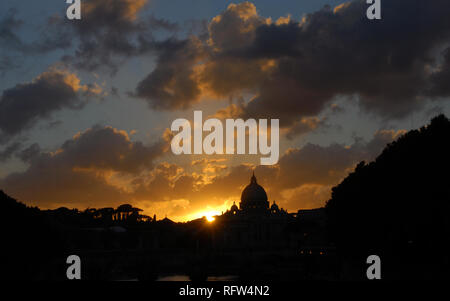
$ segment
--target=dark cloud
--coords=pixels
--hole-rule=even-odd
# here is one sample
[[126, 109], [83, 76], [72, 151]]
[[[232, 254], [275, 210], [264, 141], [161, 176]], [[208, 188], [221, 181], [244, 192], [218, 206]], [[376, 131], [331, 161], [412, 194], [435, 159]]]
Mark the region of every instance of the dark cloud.
[[3, 77], [7, 72], [12, 70], [18, 67], [18, 66], [13, 60], [10, 56], [0, 56], [0, 76]]
[[41, 152], [41, 148], [40, 147], [37, 143], [34, 143], [28, 147], [17, 153], [17, 157], [21, 159], [22, 161], [26, 163], [30, 163], [32, 159], [37, 157]]
[[151, 168], [155, 158], [163, 153], [165, 143], [163, 141], [151, 147], [146, 146], [141, 142], [131, 142], [126, 132], [117, 130], [111, 127], [106, 127], [96, 126], [86, 131], [78, 134], [72, 139], [65, 142], [58, 151], [61, 153], [57, 156], [64, 166], [68, 164], [74, 167], [83, 168], [93, 168], [98, 169], [132, 173], [138, 172], [141, 168]]
[[0, 20], [0, 74], [1, 76], [5, 75], [8, 71], [12, 70], [18, 67], [16, 56], [12, 56], [12, 52], [21, 51], [26, 48], [20, 38], [16, 33], [18, 29], [22, 26], [23, 22], [16, 17], [17, 11], [13, 9], [9, 9], [6, 13]]
[[[270, 178], [268, 185], [270, 189], [272, 198], [280, 200], [283, 205], [291, 210], [296, 210], [299, 208], [316, 208], [324, 205], [325, 201], [328, 200], [331, 194], [331, 188], [348, 175], [361, 160], [370, 161], [375, 159], [386, 145], [404, 133], [406, 131], [380, 130], [374, 134], [372, 139], [368, 141], [358, 138], [350, 145], [346, 145], [335, 143], [325, 146], [313, 144], [307, 144], [301, 148], [294, 148], [287, 151], [280, 159], [277, 166], [279, 170], [275, 177]], [[268, 167], [260, 166], [259, 169], [265, 169]]]
[[61, 120], [55, 120], [50, 122], [43, 128], [48, 129], [53, 129], [59, 126], [63, 123]]
[[209, 38], [208, 42], [216, 51], [220, 51], [222, 53], [233, 53], [238, 49], [237, 46], [243, 48], [250, 47], [255, 37], [255, 30], [267, 22], [257, 14], [256, 8], [251, 2], [244, 2], [239, 4], [230, 4], [226, 10], [212, 19], [208, 27], [209, 31]]
[[[259, 90], [259, 97], [248, 104], [248, 115], [267, 115], [268, 110], [289, 124], [295, 121], [295, 115], [309, 116], [318, 114], [333, 97], [340, 95], [359, 95], [362, 108], [389, 118], [401, 118], [421, 105], [429, 80], [426, 70], [430, 64], [434, 63], [433, 51], [448, 42], [450, 37], [450, 23], [442, 11], [450, 8], [448, 2], [440, 1], [425, 4], [421, 1], [410, 1], [407, 5], [399, 1], [390, 1], [383, 4], [383, 19], [379, 22], [368, 21], [365, 17], [366, 1], [353, 1], [333, 11], [327, 8], [306, 16], [302, 21], [279, 25], [273, 23], [263, 25], [256, 30], [256, 35], [253, 45], [241, 51], [248, 58], [254, 57], [277, 58], [276, 67], [271, 70], [271, 76]], [[273, 49], [279, 42], [285, 46]], [[274, 102], [280, 107], [277, 111]]]
[[82, 8], [82, 22], [66, 22], [66, 20], [59, 21], [64, 30], [71, 30], [74, 37], [78, 38], [79, 42], [75, 54], [64, 57], [65, 62], [69, 62], [82, 69], [93, 70], [102, 66], [107, 66], [115, 70], [117, 62], [114, 60], [114, 56], [128, 56], [137, 53], [137, 47], [133, 40], [136, 39], [139, 34], [144, 32], [143, 24], [137, 21], [139, 11], [143, 8], [147, 1], [145, 0], [132, 1], [128, 0], [121, 0], [117, 1], [111, 0], [104, 1], [100, 0], [91, 0], [83, 3]]
[[350, 167], [356, 162], [364, 157], [356, 146], [347, 148], [343, 145], [339, 144], [332, 144], [326, 147], [313, 144], [307, 144], [300, 149], [293, 149], [288, 151], [285, 155], [281, 157], [279, 163], [281, 172], [280, 177], [280, 182], [286, 188], [292, 188], [306, 184], [324, 184], [329, 185], [345, 175], [346, 169]]
[[[85, 0], [81, 6], [82, 21], [68, 22], [65, 16], [65, 12], [48, 17], [46, 23], [34, 30], [38, 38], [26, 42], [18, 33], [20, 29], [26, 22], [17, 18], [17, 10], [10, 9], [0, 21], [0, 49], [24, 56], [29, 55], [37, 55], [63, 49], [66, 53], [60, 60], [74, 67], [91, 71], [102, 68], [116, 73], [119, 65], [126, 59], [133, 56], [137, 56], [153, 51], [155, 41], [154, 32], [163, 31], [174, 33], [180, 30], [179, 24], [150, 15], [141, 18], [140, 14], [145, 8], [148, 0]], [[5, 67], [11, 67], [0, 64], [0, 72]], [[7, 56], [2, 56], [3, 61]], [[75, 50], [71, 54], [71, 49]]]
[[429, 95], [437, 97], [446, 97], [450, 96], [450, 47], [443, 52], [443, 61], [438, 67], [436, 71], [432, 72], [431, 79], [431, 87], [429, 91]]
[[355, 167], [357, 163], [363, 160], [368, 161], [374, 160], [381, 152], [384, 147], [404, 133], [406, 131], [381, 130], [376, 132], [370, 141], [365, 141], [361, 139], [356, 139], [354, 143], [348, 146], [335, 143], [327, 146], [323, 146], [312, 144], [307, 144], [301, 148], [294, 148], [285, 153], [280, 159], [278, 164], [279, 168], [279, 172], [278, 176], [269, 182], [275, 195], [272, 197], [284, 199], [291, 208], [307, 207], [311, 209], [313, 204], [322, 206], [329, 196], [330, 188], [335, 185], [347, 175]]
[[[154, 15], [149, 15], [151, 16], [147, 19], [148, 23], [148, 27], [154, 30], [157, 30], [162, 29], [171, 32], [175, 32], [181, 29], [178, 23], [172, 22], [168, 20], [155, 17]], [[194, 23], [192, 27], [196, 26], [195, 22], [191, 22]]]
[[287, 129], [285, 134], [288, 139], [292, 139], [297, 136], [300, 136], [314, 130], [319, 129], [325, 129], [330, 127], [330, 126], [327, 122], [326, 118], [321, 119], [317, 117], [305, 117], [300, 120], [294, 123], [291, 127]]
[[[447, 13], [450, 9], [450, 2], [442, 0], [424, 2], [419, 0], [407, 1], [393, 0], [383, 3], [383, 19], [372, 21], [366, 18], [367, 3], [359, 0], [346, 3], [333, 9], [327, 6], [320, 10], [306, 15], [299, 21], [287, 17], [274, 21], [258, 15], [256, 7], [250, 3], [231, 4], [225, 11], [211, 20], [208, 26], [208, 37], [197, 47], [191, 48], [188, 57], [183, 56], [188, 40], [174, 51], [172, 45], [167, 45], [167, 51], [174, 59], [166, 60], [162, 58], [165, 52], [161, 52], [156, 69], [138, 85], [136, 94], [149, 102], [152, 108], [168, 110], [174, 110], [191, 106], [204, 96], [226, 97], [253, 94], [252, 100], [243, 105], [239, 105], [240, 117], [249, 118], [279, 118], [282, 127], [291, 128], [292, 133], [302, 133], [302, 118], [316, 117], [328, 107], [336, 97], [358, 98], [360, 106], [366, 111], [388, 119], [399, 119], [422, 107], [428, 98], [438, 98], [448, 95], [447, 81], [450, 68], [448, 50], [444, 55], [443, 63], [439, 59], [439, 52], [450, 43], [450, 20]], [[179, 74], [185, 78], [184, 82], [175, 75]], [[176, 82], [181, 84], [175, 88]]]
[[154, 70], [144, 79], [137, 85], [135, 96], [144, 98], [149, 104], [151, 108], [167, 110], [176, 109], [184, 109], [188, 107], [193, 103], [198, 101], [201, 94], [201, 89], [199, 86], [195, 68], [197, 63], [202, 57], [200, 40], [194, 38], [182, 41], [176, 40], [168, 40], [155, 46], [160, 53], [157, 64]]
[[330, 199], [332, 186], [316, 184], [305, 184], [300, 186], [293, 189], [289, 189], [282, 191], [281, 196], [282, 199], [281, 204], [287, 207], [289, 211], [295, 211], [299, 209], [310, 209], [319, 208], [324, 206], [324, 201]]
[[[18, 33], [20, 29], [24, 26], [25, 22], [17, 17], [17, 9], [9, 9], [5, 15], [0, 21], [0, 49], [7, 52], [16, 54], [15, 60], [17, 60], [17, 54], [26, 55], [36, 55], [56, 50], [57, 49], [65, 49], [71, 46], [71, 34], [60, 25], [59, 18], [53, 16], [49, 18], [46, 24], [39, 30], [35, 34], [40, 38], [30, 41], [24, 41]], [[9, 56], [3, 56], [4, 60]]]
[[63, 108], [80, 109], [85, 103], [85, 96], [98, 95], [101, 91], [100, 87], [88, 85], [81, 85], [78, 77], [74, 74], [64, 70], [50, 69], [37, 77], [32, 81], [28, 83], [18, 84], [15, 87], [4, 90], [0, 98], [0, 142], [5, 140], [33, 126], [38, 120], [48, 118], [54, 112]]
[[92, 0], [83, 2], [82, 9], [82, 22], [65, 22], [65, 20], [60, 20], [60, 24], [64, 30], [68, 30], [78, 41], [76, 45], [76, 50], [74, 54], [65, 56], [63, 60], [79, 68], [91, 70], [107, 67], [113, 72], [117, 71], [118, 66], [123, 60], [132, 56], [137, 56], [154, 50], [155, 39], [153, 33], [160, 30], [171, 32], [175, 32], [179, 30], [178, 24], [164, 19], [157, 18], [153, 15], [140, 18], [139, 13], [143, 11], [148, 1], [144, 0]]
[[4, 162], [11, 158], [17, 151], [19, 151], [22, 146], [23, 145], [19, 142], [14, 142], [1, 151], [0, 152], [0, 162]]
[[10, 9], [0, 21], [0, 44], [2, 49], [11, 50], [15, 50], [22, 49], [24, 45], [23, 44], [20, 38], [17, 34], [16, 31], [23, 25], [23, 21], [16, 17], [17, 11], [13, 9]]
[[114, 176], [121, 175], [125, 177], [130, 176], [138, 176], [144, 170], [153, 168], [153, 161], [166, 151], [166, 143], [163, 139], [153, 145], [147, 146], [140, 142], [132, 142], [127, 133], [110, 127], [96, 126], [76, 135], [71, 139], [66, 141], [60, 148], [52, 152], [43, 151], [36, 143], [16, 155], [29, 165], [27, 170], [10, 174], [0, 181], [0, 186], [5, 188], [8, 192], [22, 200], [45, 207], [71, 203], [84, 206], [96, 206], [100, 204], [111, 205], [124, 200], [132, 196], [126, 187], [126, 183], [120, 180], [114, 181]]

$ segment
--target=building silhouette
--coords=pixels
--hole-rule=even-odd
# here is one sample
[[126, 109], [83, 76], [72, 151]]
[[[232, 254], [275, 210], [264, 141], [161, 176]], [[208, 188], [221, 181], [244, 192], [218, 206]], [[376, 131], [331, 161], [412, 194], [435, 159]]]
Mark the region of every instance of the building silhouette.
[[220, 229], [215, 241], [218, 246], [225, 248], [247, 248], [254, 249], [263, 248], [267, 249], [285, 247], [289, 244], [289, 234], [286, 230], [289, 224], [295, 220], [295, 214], [290, 214], [282, 208], [279, 208], [275, 201], [270, 206], [265, 189], [257, 183], [257, 179], [253, 173], [249, 183], [242, 192], [239, 207], [234, 203], [223, 215], [216, 217], [216, 228]]

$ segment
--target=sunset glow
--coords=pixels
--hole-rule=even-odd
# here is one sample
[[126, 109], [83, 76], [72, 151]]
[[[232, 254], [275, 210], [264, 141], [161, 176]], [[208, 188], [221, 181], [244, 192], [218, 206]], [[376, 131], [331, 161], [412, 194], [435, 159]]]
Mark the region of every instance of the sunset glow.
[[[366, 17], [364, 1], [318, 0], [314, 1], [240, 2], [215, 1], [198, 7], [184, 3], [177, 14], [166, 1], [130, 0], [91, 0], [84, 3], [81, 21], [67, 20], [65, 13], [57, 23], [53, 17], [63, 12], [41, 3], [43, 12], [28, 20], [32, 13], [26, 6], [18, 7], [17, 1], [7, 0], [0, 3], [0, 24], [12, 24], [4, 30], [11, 39], [0, 39], [0, 76], [4, 76], [0, 86], [0, 188], [23, 203], [43, 209], [70, 208], [115, 208], [126, 203], [142, 210], [143, 215], [180, 222], [206, 217], [209, 221], [230, 209], [234, 202], [239, 206], [241, 194], [254, 170], [260, 183], [266, 190], [271, 204], [275, 201], [289, 211], [322, 207], [331, 196], [331, 188], [344, 179], [360, 161], [371, 161], [390, 143], [408, 130], [419, 127], [435, 113], [449, 113], [448, 82], [450, 51], [445, 52], [448, 34], [446, 26], [430, 26], [414, 39], [401, 40], [392, 35], [407, 36], [412, 29], [404, 24], [394, 33], [388, 28], [397, 28], [394, 18], [387, 18], [374, 36], [369, 22], [361, 28], [361, 16]], [[439, 15], [448, 9], [432, 2], [429, 12], [437, 12], [439, 18], [423, 19], [445, 25], [448, 17]], [[256, 127], [246, 126], [235, 133], [226, 127], [239, 121], [258, 120]], [[179, 131], [170, 129], [176, 119], [186, 126], [186, 139]], [[172, 147], [177, 136], [188, 151], [174, 153]], [[401, 14], [400, 6], [387, 3], [383, 9]], [[403, 49], [416, 49], [405, 60], [401, 60]], [[376, 47], [381, 36], [386, 36], [386, 42], [381, 49]], [[261, 159], [273, 157], [269, 165], [261, 165]], [[271, 121], [279, 120], [279, 135], [275, 135], [275, 123]], [[417, 79], [413, 89], [408, 88], [412, 79]], [[30, 56], [23, 52], [38, 47]], [[45, 34], [38, 29], [48, 25]], [[267, 126], [261, 126], [260, 120], [267, 120]], [[372, 45], [362, 50], [359, 45]], [[68, 41], [58, 41], [63, 35]]]
[[[397, 280], [432, 279], [431, 275], [449, 278], [450, 256], [446, 251], [450, 241], [450, 188], [447, 175], [450, 165], [450, 0], [285, 0], [195, 1], [163, 0], [0, 0], [0, 203], [5, 230], [1, 240], [7, 253], [1, 272], [12, 280], [33, 280], [194, 281], [220, 281], [218, 286], [181, 283], [161, 293], [168, 299], [175, 295], [212, 299], [224, 296], [273, 296], [286, 290], [257, 283], [288, 280], [294, 289], [286, 295], [303, 297], [300, 281]], [[159, 295], [146, 285], [148, 298]], [[239, 284], [223, 286], [220, 282], [230, 280]]]
[[216, 210], [212, 210], [210, 211], [206, 211], [195, 214], [198, 218], [205, 217], [208, 222], [213, 222], [215, 220], [215, 216], [220, 215], [221, 215], [221, 211]]

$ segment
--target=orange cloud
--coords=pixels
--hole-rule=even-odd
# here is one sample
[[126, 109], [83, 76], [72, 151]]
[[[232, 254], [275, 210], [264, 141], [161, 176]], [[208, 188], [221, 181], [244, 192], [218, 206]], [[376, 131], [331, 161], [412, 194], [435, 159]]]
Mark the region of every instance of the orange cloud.
[[117, 18], [118, 20], [133, 21], [137, 18], [138, 13], [146, 4], [148, 0], [91, 0], [83, 3], [82, 8], [82, 13], [84, 18], [94, 18], [100, 14], [108, 16], [112, 19]]
[[326, 146], [308, 144], [300, 148], [291, 149], [282, 155], [277, 165], [271, 166], [256, 166], [249, 164], [236, 164], [228, 159], [203, 157], [183, 164], [176, 164], [163, 160], [157, 163], [158, 159], [165, 155], [165, 147], [168, 141], [163, 140], [150, 146], [132, 140], [127, 132], [110, 127], [98, 126], [76, 134], [53, 152], [45, 152], [34, 146], [22, 151], [18, 156], [30, 165], [26, 171], [8, 175], [0, 181], [0, 185], [10, 194], [29, 204], [36, 205], [42, 208], [52, 208], [64, 205], [70, 207], [112, 207], [126, 202], [144, 210], [145, 215], [167, 216], [178, 221], [182, 221], [224, 211], [235, 201], [239, 203], [242, 190], [248, 183], [251, 174], [254, 169], [259, 182], [266, 190], [270, 201], [275, 200], [283, 207], [293, 211], [303, 208], [321, 207], [330, 197], [330, 188], [335, 185], [351, 171], [359, 161], [373, 159], [388, 142], [402, 134], [404, 131], [381, 130], [376, 132], [371, 140], [367, 142], [359, 140], [348, 146], [337, 144]]

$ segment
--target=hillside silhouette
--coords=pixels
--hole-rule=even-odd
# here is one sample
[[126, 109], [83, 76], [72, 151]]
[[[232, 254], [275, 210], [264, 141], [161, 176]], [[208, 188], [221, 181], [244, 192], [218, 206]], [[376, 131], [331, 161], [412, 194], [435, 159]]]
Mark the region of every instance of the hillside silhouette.
[[5, 253], [5, 261], [3, 267], [5, 273], [9, 279], [25, 278], [34, 279], [40, 279], [39, 274], [48, 267], [49, 263], [56, 257], [64, 252], [65, 246], [61, 225], [39, 209], [35, 207], [29, 207], [8, 196], [0, 189], [0, 201], [2, 212], [2, 223], [3, 227], [2, 248]]
[[411, 130], [387, 146], [379, 156], [371, 163], [360, 162], [352, 173], [347, 176], [341, 183], [332, 189], [332, 196], [326, 205], [329, 231], [340, 255], [348, 260], [364, 264], [364, 258], [371, 254], [381, 256], [383, 275], [388, 278], [437, 278], [448, 275], [450, 227], [449, 211], [450, 207], [450, 185], [449, 181], [450, 163], [450, 122], [443, 114], [431, 119], [430, 124], [417, 130]]

